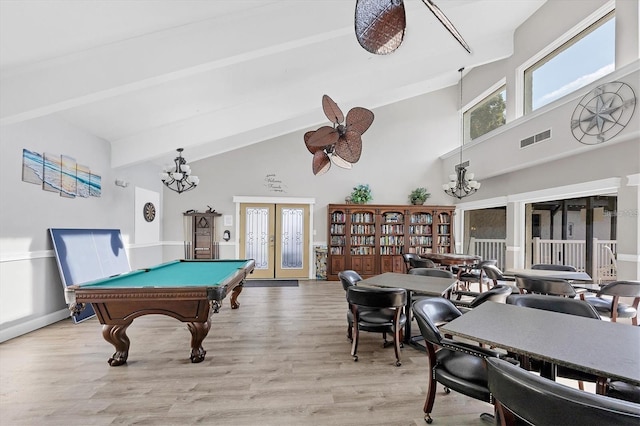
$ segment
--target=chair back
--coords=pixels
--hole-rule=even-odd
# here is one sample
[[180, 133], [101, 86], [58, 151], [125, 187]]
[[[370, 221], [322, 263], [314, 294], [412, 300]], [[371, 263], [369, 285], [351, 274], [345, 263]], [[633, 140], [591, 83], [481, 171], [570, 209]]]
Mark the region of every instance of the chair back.
[[413, 268], [407, 273], [415, 275], [427, 276], [447, 278], [454, 278], [454, 274], [450, 271], [437, 268]]
[[559, 279], [543, 278], [520, 276], [516, 276], [516, 285], [522, 292], [527, 293], [541, 294], [559, 296], [563, 296], [572, 298], [576, 296], [576, 292], [575, 290], [568, 281]]
[[356, 286], [357, 282], [362, 281], [362, 277], [354, 270], [346, 270], [338, 273], [338, 277], [342, 284], [344, 290], [347, 291], [349, 287]]
[[506, 279], [505, 278], [502, 271], [495, 265], [483, 265], [481, 268], [487, 278], [494, 281], [495, 284], [498, 281], [503, 281]]
[[576, 272], [576, 268], [574, 266], [568, 265], [546, 264], [535, 264], [533, 265], [532, 265], [531, 269], [538, 270], [548, 270], [557, 271]]
[[419, 259], [420, 257], [418, 254], [414, 253], [403, 253], [402, 255], [406, 268], [406, 269], [408, 272], [411, 268], [410, 260], [413, 259]]
[[489, 290], [479, 294], [468, 306], [470, 308], [474, 308], [487, 301], [492, 301], [498, 303], [506, 303], [508, 296], [512, 294], [513, 287], [508, 285], [497, 285]]
[[600, 319], [600, 316], [595, 308], [588, 303], [579, 299], [562, 298], [553, 296], [534, 294], [515, 294], [507, 297], [507, 304], [511, 304], [516, 306], [527, 307], [556, 312], [579, 316], [596, 319]]
[[640, 297], [640, 281], [614, 281], [602, 287], [597, 294], [597, 296], [608, 295], [612, 296], [629, 297], [634, 297], [632, 298]]
[[587, 424], [636, 425], [640, 424], [640, 405], [612, 398], [575, 389], [531, 373], [524, 369], [498, 358], [487, 358], [488, 376], [488, 387], [494, 399], [517, 417], [532, 425], [555, 424]]
[[412, 268], [435, 268], [436, 264], [431, 260], [418, 257], [419, 258], [414, 258], [410, 259], [410, 264]]
[[406, 289], [396, 288], [382, 288], [350, 286], [347, 291], [347, 298], [350, 304], [370, 308], [401, 308], [406, 305], [407, 297]]
[[447, 299], [436, 297], [433, 298], [427, 298], [416, 301], [413, 305], [412, 309], [422, 335], [426, 341], [434, 345], [440, 346], [443, 338], [438, 328], [438, 326], [449, 322], [463, 314]]

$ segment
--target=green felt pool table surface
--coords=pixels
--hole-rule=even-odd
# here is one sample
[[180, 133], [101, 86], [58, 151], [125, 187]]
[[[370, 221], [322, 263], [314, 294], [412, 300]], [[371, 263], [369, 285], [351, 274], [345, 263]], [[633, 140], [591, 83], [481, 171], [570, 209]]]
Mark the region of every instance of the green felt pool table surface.
[[78, 286], [84, 289], [99, 288], [103, 289], [112, 288], [171, 287], [212, 286], [223, 285], [235, 274], [240, 270], [244, 269], [251, 260], [176, 260], [149, 268], [138, 270], [112, 277], [86, 283]]

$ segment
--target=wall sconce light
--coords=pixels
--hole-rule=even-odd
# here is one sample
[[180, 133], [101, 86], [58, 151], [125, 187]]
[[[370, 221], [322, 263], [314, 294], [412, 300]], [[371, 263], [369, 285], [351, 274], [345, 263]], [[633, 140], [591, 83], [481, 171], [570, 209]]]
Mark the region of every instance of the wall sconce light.
[[116, 179], [115, 181], [115, 185], [120, 187], [125, 188], [129, 186], [129, 182], [126, 181], [122, 179]]
[[223, 234], [223, 240], [225, 241], [229, 241], [231, 237], [230, 236], [230, 232], [229, 230], [225, 230]]

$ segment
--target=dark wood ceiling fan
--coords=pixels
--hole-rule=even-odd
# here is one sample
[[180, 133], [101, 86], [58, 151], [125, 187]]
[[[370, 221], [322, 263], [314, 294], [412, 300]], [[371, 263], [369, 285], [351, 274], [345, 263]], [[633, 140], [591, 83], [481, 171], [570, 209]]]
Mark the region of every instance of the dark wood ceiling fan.
[[[403, 40], [406, 26], [405, 10], [403, 0], [356, 0], [355, 31], [357, 40], [364, 49], [372, 53], [381, 55], [391, 53], [399, 47]], [[451, 22], [432, 0], [421, 0], [467, 52], [471, 53], [471, 49]]]
[[340, 167], [349, 169], [360, 159], [362, 148], [362, 135], [371, 125], [374, 119], [374, 114], [370, 110], [360, 107], [354, 107], [347, 114], [346, 118], [336, 103], [327, 95], [323, 95], [322, 102], [323, 110], [328, 119], [332, 122], [334, 126], [323, 126], [314, 131], [306, 132], [304, 136], [305, 145], [313, 155], [312, 167], [314, 175], [320, 175], [326, 173], [331, 166], [331, 161]]

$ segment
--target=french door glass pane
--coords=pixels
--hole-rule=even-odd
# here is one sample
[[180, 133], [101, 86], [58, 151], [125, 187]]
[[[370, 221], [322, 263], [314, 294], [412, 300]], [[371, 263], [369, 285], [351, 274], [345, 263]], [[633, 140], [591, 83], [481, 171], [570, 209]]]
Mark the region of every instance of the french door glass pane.
[[282, 212], [281, 223], [282, 227], [281, 244], [281, 269], [300, 269], [303, 265], [303, 256], [304, 216], [302, 208], [282, 208]]
[[256, 269], [267, 269], [269, 261], [269, 209], [266, 207], [251, 207], [246, 209], [246, 215], [245, 256], [250, 259], [254, 259]]

